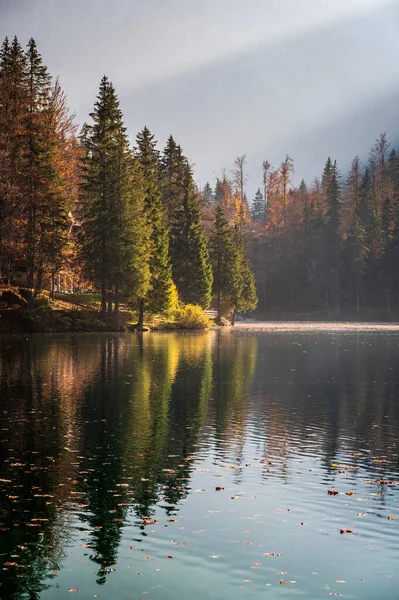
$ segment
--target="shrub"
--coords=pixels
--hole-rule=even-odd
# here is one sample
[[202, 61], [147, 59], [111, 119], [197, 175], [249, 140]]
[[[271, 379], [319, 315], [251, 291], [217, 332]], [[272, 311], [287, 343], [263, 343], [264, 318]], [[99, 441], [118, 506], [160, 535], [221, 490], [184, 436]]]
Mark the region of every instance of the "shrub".
[[34, 304], [35, 308], [40, 309], [45, 309], [50, 308], [51, 304], [51, 300], [49, 296], [49, 295], [44, 292], [40, 292], [34, 299]]
[[195, 330], [208, 329], [211, 325], [210, 320], [199, 305], [188, 304], [179, 309], [177, 317], [178, 326], [183, 329]]
[[168, 307], [165, 312], [165, 316], [172, 319], [178, 315], [179, 309], [179, 297], [177, 287], [171, 279], [170, 284], [170, 290]]

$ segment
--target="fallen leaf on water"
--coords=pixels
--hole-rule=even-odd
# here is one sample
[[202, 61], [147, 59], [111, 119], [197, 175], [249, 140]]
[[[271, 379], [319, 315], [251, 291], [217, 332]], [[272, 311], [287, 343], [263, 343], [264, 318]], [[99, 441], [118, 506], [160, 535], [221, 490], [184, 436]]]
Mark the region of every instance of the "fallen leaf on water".
[[340, 583], [344, 583], [347, 581], [343, 580], [338, 580], [335, 582]]
[[328, 490], [328, 495], [332, 495], [334, 496], [338, 494], [339, 492], [335, 490]]
[[215, 489], [215, 491], [220, 491], [224, 490], [224, 487], [220, 487], [218, 485]]
[[353, 532], [353, 530], [347, 529], [340, 529], [340, 534], [352, 534]]
[[283, 555], [279, 553], [275, 553], [273, 552], [271, 553], [265, 553], [261, 556], [270, 557], [279, 557]]
[[70, 593], [73, 593], [82, 592], [82, 590], [73, 588], [72, 588], [68, 589], [69, 594]]
[[356, 492], [350, 491], [344, 493], [348, 496], [351, 496], [355, 494], [356, 494]]
[[364, 512], [360, 512], [362, 513], [357, 513], [357, 515], [355, 516], [361, 517], [365, 516], [368, 514]]
[[397, 517], [393, 516], [388, 516], [388, 520], [397, 520]]
[[232, 496], [231, 499], [234, 500], [239, 498], [239, 496]]
[[197, 493], [202, 493], [206, 492], [206, 489], [199, 489], [194, 491]]
[[174, 557], [172, 555], [168, 555], [168, 558], [171, 559]]
[[289, 581], [282, 579], [280, 579], [279, 583], [281, 584], [279, 585], [284, 585], [289, 583]]

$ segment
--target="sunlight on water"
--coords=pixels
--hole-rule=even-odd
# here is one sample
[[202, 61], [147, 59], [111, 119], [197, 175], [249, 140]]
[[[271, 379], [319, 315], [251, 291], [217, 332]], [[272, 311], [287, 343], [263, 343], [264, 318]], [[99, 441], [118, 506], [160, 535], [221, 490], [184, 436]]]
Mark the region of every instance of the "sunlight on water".
[[319, 325], [300, 323], [287, 328], [287, 324], [238, 326], [234, 330], [195, 335], [149, 334], [142, 337], [128, 334], [3, 336], [0, 340], [0, 567], [0, 596], [1, 600], [85, 598], [151, 599], [301, 597], [314, 600], [331, 596], [367, 600], [395, 598], [399, 554], [399, 402], [399, 334], [393, 326]]

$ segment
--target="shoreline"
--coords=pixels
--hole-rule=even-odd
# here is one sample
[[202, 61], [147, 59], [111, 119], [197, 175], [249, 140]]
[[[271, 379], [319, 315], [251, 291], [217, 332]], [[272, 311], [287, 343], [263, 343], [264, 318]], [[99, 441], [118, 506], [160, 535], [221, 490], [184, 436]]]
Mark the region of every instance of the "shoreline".
[[[2, 309], [0, 313], [0, 334], [51, 333], [99, 333], [103, 332], [112, 333], [137, 331], [132, 322], [132, 313], [121, 312], [117, 321], [114, 315], [107, 315], [104, 319], [99, 311], [91, 310], [68, 310], [38, 309], [30, 311], [22, 309]], [[262, 320], [249, 319], [245, 321], [236, 321], [235, 325], [224, 326], [212, 325], [210, 329], [215, 331], [229, 329], [279, 332], [290, 331], [348, 331], [353, 330], [364, 331], [381, 330], [399, 331], [399, 321], [367, 320], [357, 321], [352, 319], [328, 320], [312, 320], [284, 319]], [[144, 332], [150, 331], [164, 333], [169, 332], [206, 331], [210, 328], [196, 329], [188, 329], [172, 322], [145, 326]]]

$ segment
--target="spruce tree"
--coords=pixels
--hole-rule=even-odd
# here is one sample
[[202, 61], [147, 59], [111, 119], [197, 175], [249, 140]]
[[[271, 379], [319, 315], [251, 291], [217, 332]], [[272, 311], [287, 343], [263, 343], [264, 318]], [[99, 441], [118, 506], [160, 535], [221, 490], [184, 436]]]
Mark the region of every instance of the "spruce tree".
[[180, 183], [180, 188], [177, 197], [180, 201], [174, 210], [172, 220], [170, 234], [170, 249], [172, 261], [172, 276], [178, 290], [180, 299], [186, 303], [198, 304], [205, 309], [209, 307], [212, 291], [212, 268], [210, 263], [207, 242], [202, 224], [197, 192], [194, 183], [190, 166], [185, 158], [181, 156], [179, 168], [183, 174]]
[[214, 194], [211, 186], [209, 182], [206, 182], [202, 191], [202, 194], [205, 200], [205, 201], [206, 206], [210, 206], [213, 204], [215, 197], [214, 199]]
[[237, 311], [254, 311], [258, 303], [256, 288], [255, 278], [250, 265], [246, 252], [242, 230], [243, 224], [242, 220], [235, 225], [234, 232], [234, 240], [236, 248], [236, 262], [235, 266], [236, 274], [234, 280], [235, 282], [233, 300], [234, 305], [233, 318], [233, 325], [235, 320], [235, 315]]
[[22, 183], [26, 169], [25, 155], [26, 145], [26, 124], [28, 100], [27, 69], [26, 56], [16, 36], [11, 43], [5, 38], [0, 51], [0, 272], [7, 275], [10, 281], [16, 260], [20, 260], [24, 251], [23, 242], [26, 236], [26, 229], [24, 225], [25, 213], [23, 205], [25, 196], [22, 192]]
[[251, 216], [252, 220], [258, 223], [263, 223], [265, 219], [265, 209], [266, 209], [263, 196], [259, 187], [256, 193], [255, 197], [252, 203], [251, 212]]
[[162, 197], [162, 201], [169, 225], [172, 221], [175, 210], [180, 206], [182, 199], [182, 190], [183, 164], [181, 148], [176, 143], [172, 135], [170, 135], [163, 153], [160, 164]]
[[324, 194], [325, 209], [324, 220], [324, 257], [325, 279], [325, 294], [327, 306], [330, 315], [334, 312], [337, 316], [340, 311], [340, 240], [339, 229], [341, 218], [340, 210], [341, 204], [339, 177], [336, 161], [333, 163], [329, 156], [324, 169], [322, 180], [322, 186]]
[[[36, 42], [32, 38], [27, 45], [27, 72], [28, 100], [26, 122], [26, 152], [25, 156], [26, 166], [24, 188], [26, 203], [27, 226], [26, 235], [27, 267], [27, 286], [32, 292], [35, 282], [35, 275], [40, 264], [39, 249], [40, 229], [42, 220], [46, 211], [46, 204], [48, 188], [46, 187], [49, 164], [48, 146], [49, 134], [47, 118], [51, 91], [51, 77], [37, 49]], [[32, 294], [30, 294], [30, 304], [32, 304]]]
[[361, 194], [362, 181], [361, 166], [359, 157], [355, 157], [351, 164], [351, 169], [349, 173], [345, 192], [349, 222], [349, 227], [346, 242], [346, 251], [348, 259], [346, 262], [350, 270], [355, 290], [356, 306], [357, 315], [360, 313], [361, 285], [361, 281], [366, 267], [366, 261], [368, 253], [366, 231], [366, 215], [362, 209]]
[[209, 245], [210, 255], [213, 271], [213, 291], [217, 298], [217, 322], [221, 324], [221, 298], [229, 299], [234, 307], [240, 294], [241, 283], [239, 269], [239, 258], [237, 249], [233, 239], [232, 231], [224, 214], [223, 208], [219, 205], [215, 208], [215, 222], [209, 240]]
[[118, 313], [120, 289], [130, 298], [146, 296], [150, 283], [149, 260], [148, 224], [144, 212], [144, 186], [138, 164], [133, 158], [129, 148], [118, 100], [112, 84], [105, 75], [101, 81], [98, 96], [91, 117], [94, 124], [85, 126], [82, 135], [82, 141], [85, 151], [82, 192], [82, 225], [81, 229], [82, 257], [88, 273], [101, 290], [101, 308], [104, 317], [107, 306], [107, 297], [110, 293], [115, 292], [115, 312]]
[[160, 172], [159, 155], [154, 137], [146, 126], [137, 136], [137, 155], [143, 175], [145, 190], [145, 212], [149, 229], [148, 233], [151, 244], [151, 273], [150, 286], [146, 297], [141, 298], [139, 304], [139, 316], [138, 327], [142, 328], [145, 305], [151, 313], [166, 312], [169, 304], [171, 289], [171, 267], [169, 253], [169, 235], [166, 223], [166, 219], [162, 203], [160, 184]]

